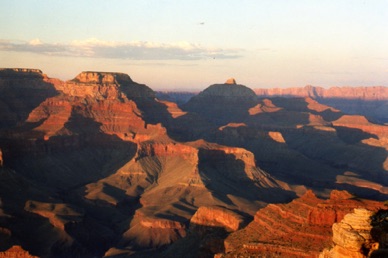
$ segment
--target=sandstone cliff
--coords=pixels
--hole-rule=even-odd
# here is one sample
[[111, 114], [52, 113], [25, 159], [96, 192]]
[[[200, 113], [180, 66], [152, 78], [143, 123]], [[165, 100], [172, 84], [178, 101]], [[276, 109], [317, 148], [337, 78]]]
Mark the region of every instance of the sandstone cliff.
[[[333, 235], [333, 241], [334, 247], [330, 249], [326, 249], [320, 254], [319, 258], [336, 257], [352, 257], [356, 258], [371, 257], [385, 257], [388, 252], [386, 244], [387, 228], [381, 228], [381, 219], [386, 219], [386, 210], [382, 210], [377, 213], [363, 208], [356, 208], [353, 212], [346, 215], [344, 217], [340, 222], [334, 223], [332, 227]], [[385, 214], [385, 216], [377, 218], [378, 214]]]
[[[252, 257], [317, 257], [324, 248], [330, 246], [331, 240], [331, 228], [333, 224], [342, 220], [345, 215], [357, 207], [364, 207], [376, 211], [384, 205], [382, 203], [365, 200], [358, 200], [351, 197], [348, 193], [344, 192], [333, 191], [330, 199], [326, 200], [317, 198], [310, 190], [306, 194], [288, 204], [271, 204], [257, 212], [253, 221], [245, 228], [229, 235], [225, 241], [225, 253], [222, 257], [233, 257], [247, 253]], [[338, 241], [345, 239], [338, 236]], [[350, 221], [353, 217], [348, 216]]]
[[196, 212], [191, 219], [190, 222], [191, 227], [195, 228], [202, 227], [219, 227], [223, 228], [228, 231], [235, 231], [239, 229], [243, 226], [244, 222], [244, 218], [237, 214], [224, 208], [215, 206], [216, 207], [209, 207], [201, 206]]
[[258, 88], [254, 89], [255, 93], [260, 96], [264, 96], [269, 97], [269, 96], [302, 97], [311, 97], [315, 99], [324, 98], [354, 99], [367, 100], [388, 100], [388, 88], [383, 86], [365, 87], [333, 87], [326, 89], [321, 87], [317, 87], [308, 85], [304, 87], [290, 88], [282, 88], [260, 89]]

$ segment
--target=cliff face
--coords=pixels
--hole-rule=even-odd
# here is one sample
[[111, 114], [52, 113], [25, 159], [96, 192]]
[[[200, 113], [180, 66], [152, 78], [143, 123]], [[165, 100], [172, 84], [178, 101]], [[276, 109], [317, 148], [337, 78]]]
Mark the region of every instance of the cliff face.
[[155, 94], [149, 87], [133, 82], [131, 78], [127, 74], [119, 73], [93, 72], [82, 72], [72, 80], [67, 81], [60, 90], [69, 95], [83, 97], [90, 96], [96, 99], [104, 99], [135, 98], [154, 98]]
[[260, 89], [258, 88], [254, 89], [255, 93], [260, 96], [272, 97], [276, 96], [295, 97], [311, 97], [315, 99], [324, 98], [353, 99], [363, 100], [365, 101], [369, 100], [373, 101], [384, 100], [388, 100], [388, 88], [383, 86], [365, 87], [333, 87], [326, 89], [309, 85], [304, 87], [288, 88], [282, 88]]
[[[234, 257], [244, 253], [248, 253], [255, 257], [317, 257], [324, 248], [330, 246], [331, 240], [331, 228], [334, 223], [339, 223], [341, 220], [352, 221], [355, 230], [370, 230], [370, 226], [367, 222], [357, 223], [359, 215], [346, 215], [357, 207], [366, 207], [371, 210], [377, 211], [379, 208], [384, 207], [382, 203], [365, 200], [357, 200], [352, 198], [348, 193], [344, 192], [333, 191], [330, 199], [324, 200], [318, 198], [310, 191], [300, 198], [295, 200], [288, 204], [271, 204], [257, 212], [252, 223], [243, 229], [229, 235], [225, 241], [225, 254], [221, 257]], [[333, 241], [349, 244], [357, 242], [357, 238], [354, 238], [350, 235], [339, 233], [333, 237]], [[365, 214], [360, 210], [360, 216]], [[333, 226], [333, 230], [338, 227]], [[361, 246], [357, 244], [357, 248]]]
[[381, 210], [376, 213], [363, 208], [355, 208], [353, 212], [344, 216], [344, 218], [339, 222], [332, 225], [334, 247], [330, 249], [326, 249], [320, 254], [319, 258], [334, 257], [352, 257], [356, 258], [371, 257], [384, 257], [388, 254], [387, 243], [387, 237], [388, 229], [381, 224], [386, 224], [384, 221], [387, 216], [387, 210]]
[[233, 212], [219, 207], [209, 207], [201, 206], [196, 212], [190, 220], [190, 224], [193, 229], [203, 227], [219, 227], [223, 228], [228, 231], [235, 231], [239, 229], [243, 226], [244, 222], [244, 218]]
[[55, 87], [62, 82], [58, 80], [52, 80], [45, 75], [40, 70], [34, 69], [0, 69], [0, 105], [2, 112], [0, 112], [0, 128], [9, 128], [25, 121], [30, 112], [40, 104], [44, 100], [57, 94]]

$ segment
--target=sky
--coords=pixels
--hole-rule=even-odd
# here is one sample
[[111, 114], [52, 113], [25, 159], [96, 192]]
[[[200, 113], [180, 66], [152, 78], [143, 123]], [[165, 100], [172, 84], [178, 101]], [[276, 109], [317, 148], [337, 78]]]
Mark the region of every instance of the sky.
[[82, 71], [122, 72], [129, 74], [134, 81], [145, 84], [156, 90], [201, 90], [215, 83], [222, 83], [232, 76], [238, 83], [254, 88], [292, 87], [310, 85], [326, 87], [335, 86], [388, 86], [388, 1], [383, 0], [198, 0], [13, 0], [0, 0], [0, 67], [39, 68], [50, 77], [68, 80], [73, 78]]

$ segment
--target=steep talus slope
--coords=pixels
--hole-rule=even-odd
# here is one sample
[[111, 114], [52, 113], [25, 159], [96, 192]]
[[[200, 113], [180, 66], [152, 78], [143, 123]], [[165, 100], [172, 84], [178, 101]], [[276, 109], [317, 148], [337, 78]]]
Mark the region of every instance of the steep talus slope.
[[310, 190], [300, 198], [293, 201], [287, 204], [271, 204], [257, 212], [253, 221], [245, 228], [229, 235], [225, 241], [225, 254], [219, 257], [234, 257], [249, 253], [250, 257], [317, 257], [324, 248], [330, 246], [331, 240], [331, 228], [333, 223], [340, 222], [347, 213], [351, 212], [354, 208], [363, 207], [376, 211], [384, 206], [382, 203], [373, 201], [353, 198], [350, 194], [343, 192], [333, 191], [329, 200], [318, 199]]

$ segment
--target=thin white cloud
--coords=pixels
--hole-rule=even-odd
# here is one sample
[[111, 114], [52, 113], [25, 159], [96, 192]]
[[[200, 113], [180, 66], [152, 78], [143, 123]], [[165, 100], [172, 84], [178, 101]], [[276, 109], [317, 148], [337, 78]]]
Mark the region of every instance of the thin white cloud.
[[241, 57], [242, 49], [233, 49], [211, 48], [204, 47], [198, 44], [194, 44], [187, 42], [163, 43], [144, 41], [119, 42], [113, 41], [104, 41], [93, 38], [90, 39], [73, 41], [67, 44], [57, 43], [45, 43], [38, 39], [34, 39], [28, 42], [17, 42], [4, 40], [0, 40], [0, 50], [3, 51], [29, 52], [47, 55], [68, 56], [80, 57], [105, 58], [139, 60], [196, 60], [209, 58], [226, 59], [235, 59]]

